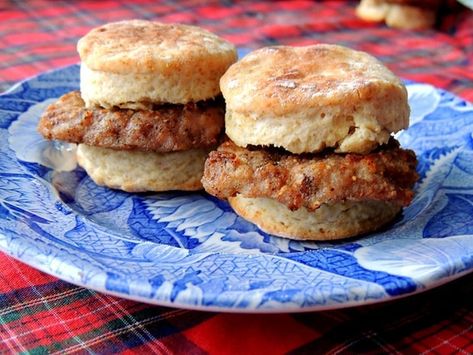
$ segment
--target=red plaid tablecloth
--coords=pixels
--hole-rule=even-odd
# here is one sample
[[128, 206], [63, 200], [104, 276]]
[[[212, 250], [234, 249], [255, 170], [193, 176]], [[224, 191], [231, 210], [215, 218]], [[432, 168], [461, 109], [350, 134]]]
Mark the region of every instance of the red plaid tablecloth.
[[[64, 352], [107, 353], [127, 352], [244, 354], [249, 353], [273, 354], [290, 352], [301, 353], [450, 353], [473, 354], [473, 274], [423, 294], [383, 304], [335, 311], [288, 315], [238, 315], [190, 311], [151, 306], [105, 295], [69, 284], [33, 269], [0, 253], [0, 351], [42, 353]], [[298, 45], [317, 42], [339, 43], [370, 52], [386, 63], [395, 73], [404, 78], [430, 83], [473, 101], [473, 12], [460, 7], [445, 12], [436, 29], [416, 32], [390, 29], [380, 24], [370, 24], [357, 19], [354, 13], [356, 2], [344, 1], [250, 1], [132, 1], [13, 1], [3, 0], [0, 5], [0, 92], [15, 82], [44, 71], [80, 61], [75, 50], [76, 40], [93, 27], [102, 23], [129, 18], [141, 18], [200, 25], [221, 35], [241, 47], [252, 48], [279, 43]]]

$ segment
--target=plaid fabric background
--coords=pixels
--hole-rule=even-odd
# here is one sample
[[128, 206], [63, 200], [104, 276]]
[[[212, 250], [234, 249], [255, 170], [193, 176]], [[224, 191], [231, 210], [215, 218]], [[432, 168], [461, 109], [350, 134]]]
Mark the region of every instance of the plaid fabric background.
[[[448, 353], [473, 354], [473, 274], [426, 293], [383, 304], [336, 311], [290, 315], [236, 315], [188, 311], [151, 306], [100, 294], [65, 283], [0, 254], [0, 352], [29, 352], [37, 354], [61, 352], [102, 353], [203, 353], [234, 354], [257, 353], [261, 354], [296, 353]], [[354, 12], [357, 1], [247, 1], [111, 1], [3, 1], [0, 6], [0, 92], [14, 83], [43, 71], [78, 62], [79, 58], [75, 50], [77, 39], [93, 27], [106, 22], [130, 18], [141, 18], [200, 25], [221, 35], [239, 46], [251, 49], [270, 44], [304, 44], [318, 42], [338, 43], [370, 52], [386, 63], [395, 73], [404, 78], [430, 83], [473, 101], [473, 13], [461, 7], [445, 9], [436, 29], [416, 32], [390, 29], [380, 24], [370, 24], [357, 19]]]
[[388, 28], [383, 25], [364, 22], [355, 16], [354, 11], [357, 1], [274, 1], [201, 1], [197, 0], [179, 1], [150, 1], [146, 0], [126, 1], [23, 1], [1, 0], [0, 5], [0, 89], [4, 90], [17, 81], [46, 70], [78, 62], [79, 58], [75, 49], [77, 39], [93, 27], [106, 22], [132, 18], [140, 18], [200, 25], [224, 37], [241, 47], [254, 48], [274, 44], [289, 44], [300, 45], [317, 42], [337, 43], [366, 51], [376, 56], [389, 66], [395, 73], [404, 78], [433, 84], [473, 101], [473, 13], [458, 5], [455, 9], [442, 9], [443, 16], [436, 29], [425, 31], [402, 31]]
[[29, 352], [36, 354], [62, 352], [129, 353], [198, 354], [202, 353], [225, 354], [280, 354], [284, 353], [335, 354], [344, 352], [357, 353], [398, 353], [473, 354], [473, 274], [436, 289], [407, 298], [382, 304], [342, 310], [289, 315], [251, 315], [225, 314], [190, 311], [151, 306], [101, 294], [65, 283], [26, 266], [4, 255], [0, 260], [0, 348], [5, 352]]

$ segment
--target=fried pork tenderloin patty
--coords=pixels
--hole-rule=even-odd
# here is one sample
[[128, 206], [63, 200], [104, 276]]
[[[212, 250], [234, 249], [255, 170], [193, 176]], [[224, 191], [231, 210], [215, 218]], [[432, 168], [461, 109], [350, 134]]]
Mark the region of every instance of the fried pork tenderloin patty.
[[41, 118], [38, 127], [39, 132], [47, 139], [53, 139], [85, 144], [91, 146], [124, 150], [134, 150], [164, 152], [182, 151], [197, 148], [213, 147], [218, 143], [224, 124], [224, 112], [223, 103], [220, 99], [180, 105], [161, 105], [152, 110], [107, 109], [99, 108], [86, 108], [78, 90], [64, 95], [56, 102], [48, 107]]
[[263, 197], [274, 199], [293, 210], [304, 207], [311, 211], [318, 209], [322, 204], [346, 201], [378, 201], [391, 202], [400, 206], [406, 206], [411, 202], [413, 195], [412, 187], [418, 178], [415, 168], [417, 162], [414, 152], [399, 148], [399, 143], [392, 138], [389, 143], [366, 155], [354, 154], [310, 154], [294, 155], [282, 150], [240, 148], [231, 141], [226, 141], [215, 151], [211, 152], [206, 162], [202, 183], [206, 191], [219, 198], [225, 199], [239, 195], [252, 198]]

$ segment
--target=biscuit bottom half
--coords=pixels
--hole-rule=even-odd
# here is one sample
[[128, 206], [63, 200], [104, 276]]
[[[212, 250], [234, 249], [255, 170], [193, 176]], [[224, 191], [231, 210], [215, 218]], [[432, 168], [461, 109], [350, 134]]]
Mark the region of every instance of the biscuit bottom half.
[[94, 147], [79, 143], [77, 151], [78, 164], [83, 167], [96, 184], [130, 192], [163, 191], [178, 190], [193, 191], [202, 189], [201, 179], [208, 150], [204, 149], [194, 149], [183, 151], [164, 153], [137, 151], [117, 150], [106, 148]]
[[355, 202], [349, 201], [330, 204], [322, 204], [320, 208], [312, 212], [303, 207], [294, 211], [289, 210], [286, 206], [270, 198], [248, 198], [240, 195], [228, 199], [230, 204], [237, 214], [257, 225], [262, 231], [278, 236], [298, 240], [333, 240], [351, 237], [376, 230], [391, 222], [401, 210], [400, 206], [393, 203], [378, 201], [369, 201]]

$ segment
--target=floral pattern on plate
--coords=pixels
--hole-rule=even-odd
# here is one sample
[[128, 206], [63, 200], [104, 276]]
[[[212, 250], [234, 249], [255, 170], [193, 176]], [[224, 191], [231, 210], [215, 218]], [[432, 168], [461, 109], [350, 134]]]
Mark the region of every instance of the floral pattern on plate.
[[298, 242], [270, 236], [235, 214], [227, 204], [204, 193], [129, 194], [95, 185], [81, 168], [75, 166], [74, 145], [46, 141], [35, 131], [40, 114], [53, 99], [79, 87], [79, 66], [71, 66], [44, 74], [19, 84], [0, 98], [0, 248], [7, 253], [35, 267], [75, 284], [145, 302], [178, 307], [239, 312], [287, 312], [336, 308], [382, 301], [424, 290], [463, 275], [473, 269], [473, 106], [457, 97], [429, 85], [408, 83], [409, 99], [412, 110], [410, 129], [396, 135], [403, 146], [416, 150], [421, 178], [417, 185], [415, 199], [395, 224], [382, 231], [359, 238], [333, 243]]

